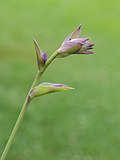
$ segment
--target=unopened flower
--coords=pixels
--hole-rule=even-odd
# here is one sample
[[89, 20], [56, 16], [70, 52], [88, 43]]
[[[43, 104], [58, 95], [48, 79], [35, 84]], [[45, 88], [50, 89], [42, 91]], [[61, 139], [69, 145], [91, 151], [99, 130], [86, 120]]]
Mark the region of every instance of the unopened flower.
[[75, 29], [75, 31], [66, 38], [61, 46], [58, 50], [59, 53], [57, 57], [64, 57], [68, 56], [72, 54], [92, 54], [93, 52], [89, 50], [93, 49], [93, 45], [95, 44], [89, 42], [89, 40], [88, 42], [89, 38], [76, 38], [79, 36], [81, 29], [81, 25]]
[[75, 89], [73, 88], [63, 84], [55, 84], [47, 82], [46, 82], [44, 83], [43, 83], [37, 86], [32, 89], [29, 96], [30, 96], [30, 99], [32, 99], [32, 98], [40, 96], [54, 92], [67, 91], [65, 90]]
[[47, 60], [47, 54], [42, 52], [40, 49], [40, 48], [36, 40], [34, 39], [33, 39], [35, 47], [37, 59], [38, 67], [39, 70], [41, 70], [44, 66]]

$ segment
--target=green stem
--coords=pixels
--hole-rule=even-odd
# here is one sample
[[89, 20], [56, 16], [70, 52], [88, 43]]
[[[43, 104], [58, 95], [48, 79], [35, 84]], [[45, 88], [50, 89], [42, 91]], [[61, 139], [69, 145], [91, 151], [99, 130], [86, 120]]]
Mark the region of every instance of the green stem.
[[24, 103], [20, 113], [17, 120], [15, 125], [9, 138], [5, 148], [3, 152], [0, 160], [5, 160], [7, 154], [11, 146], [12, 142], [14, 138], [21, 123], [23, 119], [25, 112], [30, 101], [28, 99], [30, 98], [27, 97]]
[[38, 84], [41, 77], [44, 72], [48, 66], [55, 58], [58, 54], [58, 51], [55, 51], [47, 61], [44, 68], [42, 72], [38, 71], [38, 72], [29, 91], [24, 103], [21, 110], [17, 120], [10, 136], [5, 147], [1, 157], [0, 160], [5, 160], [8, 152], [12, 144], [14, 138], [21, 124], [24, 117], [26, 111], [30, 102], [29, 94], [32, 88], [36, 86]]
[[[17, 120], [10, 136], [3, 152], [0, 160], [5, 160], [7, 154], [12, 144], [14, 138], [17, 132], [18, 128], [19, 128], [22, 121], [24, 117], [24, 115], [30, 102], [29, 93], [28, 94], [23, 105]], [[40, 76], [39, 72], [38, 72], [30, 89], [30, 90], [36, 85], [38, 81], [38, 77]]]

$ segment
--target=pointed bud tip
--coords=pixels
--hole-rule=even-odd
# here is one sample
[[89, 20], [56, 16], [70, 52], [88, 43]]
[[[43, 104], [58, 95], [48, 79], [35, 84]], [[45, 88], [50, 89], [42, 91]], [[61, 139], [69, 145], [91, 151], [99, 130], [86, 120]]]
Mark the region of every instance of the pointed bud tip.
[[38, 46], [38, 44], [35, 38], [33, 36], [33, 41], [36, 46]]
[[33, 42], [36, 42], [36, 40], [33, 36]]
[[61, 91], [64, 90], [68, 90], [75, 89], [75, 88], [62, 84], [53, 84], [54, 87], [61, 89]]
[[82, 26], [82, 24], [81, 24], [78, 26], [79, 30], [80, 30]]
[[92, 47], [96, 44], [93, 43], [90, 43], [89, 46]]
[[68, 88], [71, 90], [75, 89], [76, 88], [70, 87]]
[[80, 36], [78, 35], [80, 34], [82, 25], [80, 24], [75, 30], [73, 33], [75, 34], [75, 35], [74, 39], [76, 36]]
[[65, 90], [70, 90], [75, 89], [75, 88], [68, 86], [64, 87]]
[[79, 36], [81, 31], [82, 25], [80, 24], [76, 29], [76, 36]]

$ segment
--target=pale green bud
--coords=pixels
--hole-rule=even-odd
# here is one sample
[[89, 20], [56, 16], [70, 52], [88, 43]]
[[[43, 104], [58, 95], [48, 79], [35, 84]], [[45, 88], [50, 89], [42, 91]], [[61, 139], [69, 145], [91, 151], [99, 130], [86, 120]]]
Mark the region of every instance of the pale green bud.
[[55, 84], [46, 82], [44, 83], [43, 83], [33, 88], [30, 93], [30, 99], [32, 99], [32, 98], [40, 96], [54, 92], [66, 91], [67, 90], [74, 89], [74, 88], [67, 86], [63, 84]]

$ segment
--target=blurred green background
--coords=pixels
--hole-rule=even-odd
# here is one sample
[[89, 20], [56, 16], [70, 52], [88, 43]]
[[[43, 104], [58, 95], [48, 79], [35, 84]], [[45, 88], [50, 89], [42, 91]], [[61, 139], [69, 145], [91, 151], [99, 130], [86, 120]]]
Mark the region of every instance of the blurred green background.
[[0, 154], [1, 154], [13, 127], [21, 108], [28, 90], [37, 71], [35, 53], [32, 38], [36, 38], [42, 50], [47, 52], [49, 57], [54, 50], [58, 48], [66, 36], [70, 34], [81, 22], [83, 24], [81, 37], [90, 37], [95, 44], [94, 50], [96, 54], [87, 56], [81, 55], [72, 56], [62, 59], [58, 59], [53, 62], [47, 70], [42, 79], [42, 82], [50, 82], [63, 83], [75, 87], [75, 90], [48, 95], [38, 98], [32, 101], [21, 126], [10, 150], [6, 160], [92, 160], [120, 160], [120, 97], [120, 89], [119, 85], [120, 77], [120, 49], [119, 45], [120, 25], [120, 2], [117, 0], [95, 1], [97, 0], [43, 0], [28, 0], [24, 1], [18, 0], [12, 0], [8, 1], [0, 0]]

